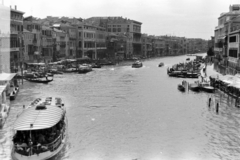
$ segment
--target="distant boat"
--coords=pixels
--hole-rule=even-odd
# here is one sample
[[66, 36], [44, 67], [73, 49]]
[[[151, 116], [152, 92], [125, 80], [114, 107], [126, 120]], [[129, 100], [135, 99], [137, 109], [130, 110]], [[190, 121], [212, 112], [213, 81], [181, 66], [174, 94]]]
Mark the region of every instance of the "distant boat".
[[162, 62], [157, 66], [160, 67], [164, 66], [164, 63]]
[[7, 85], [0, 85], [0, 96], [3, 98], [0, 103], [0, 128], [2, 128], [5, 123], [9, 113], [10, 109], [10, 105], [8, 104], [7, 97], [7, 93], [6, 95], [7, 89]]
[[136, 61], [132, 64], [132, 68], [139, 68], [143, 66], [142, 62], [138, 61]]
[[202, 83], [199, 83], [200, 90], [210, 93], [213, 93], [215, 91], [214, 87], [211, 86], [210, 83], [204, 82], [200, 82]]
[[92, 71], [92, 67], [88, 64], [81, 64], [80, 66], [79, 64], [78, 73], [82, 74], [87, 73]]

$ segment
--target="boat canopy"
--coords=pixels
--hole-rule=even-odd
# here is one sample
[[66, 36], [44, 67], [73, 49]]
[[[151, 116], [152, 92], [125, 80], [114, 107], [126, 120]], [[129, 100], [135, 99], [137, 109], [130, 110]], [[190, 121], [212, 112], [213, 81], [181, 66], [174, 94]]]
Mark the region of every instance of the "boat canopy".
[[23, 111], [23, 112], [17, 119], [14, 123], [14, 127], [13, 125], [14, 130], [22, 131], [25, 130], [34, 130], [45, 129], [50, 128], [57, 124], [61, 119], [64, 113], [64, 111], [60, 108], [56, 106], [44, 105], [37, 105], [39, 106], [34, 106], [27, 109]]
[[9, 81], [13, 79], [13, 77], [17, 74], [15, 73], [1, 73], [0, 76], [0, 81]]

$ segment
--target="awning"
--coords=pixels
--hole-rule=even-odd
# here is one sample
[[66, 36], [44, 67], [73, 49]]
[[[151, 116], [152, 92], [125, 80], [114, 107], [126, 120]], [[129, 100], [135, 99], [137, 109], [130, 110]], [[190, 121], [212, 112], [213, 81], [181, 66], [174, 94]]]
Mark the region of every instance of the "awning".
[[46, 109], [36, 110], [36, 107], [34, 106], [27, 109], [23, 111], [23, 113], [18, 117], [13, 126], [14, 130], [33, 130], [46, 129], [52, 127], [58, 123], [61, 119], [64, 113], [64, 111], [60, 108], [56, 106], [52, 106], [48, 105], [47, 104]]
[[13, 77], [17, 74], [15, 73], [0, 73], [0, 81], [9, 81], [13, 79]]

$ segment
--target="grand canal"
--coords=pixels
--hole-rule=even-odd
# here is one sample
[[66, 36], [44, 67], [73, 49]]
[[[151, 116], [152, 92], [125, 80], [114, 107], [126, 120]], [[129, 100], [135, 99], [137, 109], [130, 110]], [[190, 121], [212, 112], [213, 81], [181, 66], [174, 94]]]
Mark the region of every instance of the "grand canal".
[[[106, 66], [84, 75], [76, 74], [70, 74], [56, 75], [53, 82], [46, 85], [27, 82], [23, 85], [16, 100], [12, 103], [9, 117], [6, 124], [0, 131], [0, 160], [10, 160], [12, 132], [12, 126], [17, 114], [22, 110], [22, 105], [27, 105], [36, 98], [44, 96], [58, 96], [63, 98], [67, 107], [68, 127], [68, 142], [65, 148], [59, 156], [54, 159], [73, 160], [154, 160], [160, 159], [173, 160], [182, 160], [189, 159], [194, 160], [209, 159], [213, 160], [222, 159], [239, 159], [240, 149], [240, 120], [240, 110], [234, 106], [234, 100], [219, 91], [214, 94], [204, 93], [203, 92], [197, 93], [190, 91], [183, 93], [177, 90], [177, 84], [184, 80], [181, 78], [170, 78], [166, 73], [167, 68], [178, 62], [184, 62], [187, 56], [180, 56], [176, 57], [169, 57], [145, 60], [142, 68], [137, 69], [131, 68], [131, 62], [113, 66]], [[216, 114], [213, 106], [209, 109], [207, 103], [209, 96], [220, 102], [220, 107], [219, 114]], [[215, 74], [212, 66], [208, 66], [207, 71], [208, 75]], [[160, 62], [164, 62], [165, 66], [161, 68], [157, 67]], [[192, 82], [197, 79], [185, 79], [186, 81]]]

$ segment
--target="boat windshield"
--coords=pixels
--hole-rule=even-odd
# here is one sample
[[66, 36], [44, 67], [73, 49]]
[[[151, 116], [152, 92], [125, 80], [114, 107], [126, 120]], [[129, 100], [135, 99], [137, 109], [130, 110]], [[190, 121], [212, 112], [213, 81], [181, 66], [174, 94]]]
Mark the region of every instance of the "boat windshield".
[[50, 128], [38, 130], [17, 131], [13, 138], [14, 148], [15, 152], [16, 152], [22, 155], [29, 156], [36, 154], [42, 153], [48, 151], [53, 151], [59, 147], [63, 138], [64, 138], [64, 134], [66, 126], [65, 122], [63, 117], [56, 125]]

